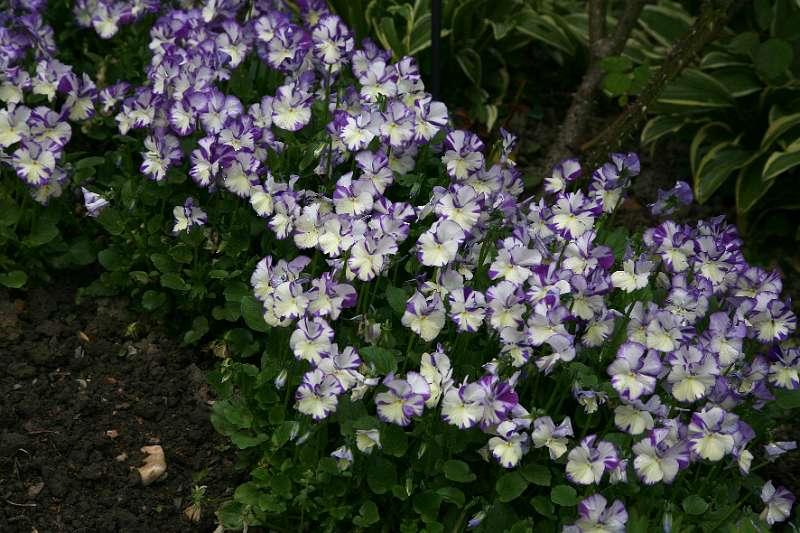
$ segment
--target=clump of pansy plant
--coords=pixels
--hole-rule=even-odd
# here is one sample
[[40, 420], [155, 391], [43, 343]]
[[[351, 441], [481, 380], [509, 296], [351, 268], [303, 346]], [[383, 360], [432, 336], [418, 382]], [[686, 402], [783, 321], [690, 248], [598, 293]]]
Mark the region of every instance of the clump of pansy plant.
[[65, 147], [72, 137], [72, 124], [83, 124], [94, 116], [97, 91], [94, 81], [87, 74], [77, 72], [57, 59], [53, 29], [42, 19], [48, 4], [43, 0], [29, 1], [12, 1], [0, 16], [0, 101], [4, 105], [0, 112], [0, 161], [12, 168], [37, 202], [46, 205], [51, 198], [60, 196], [68, 179], [67, 173], [61, 165]]
[[[452, 128], [446, 106], [427, 93], [414, 58], [396, 59], [367, 39], [357, 46], [351, 30], [321, 1], [245, 1], [230, 0], [163, 8], [150, 32], [152, 56], [144, 86], [111, 85], [97, 94], [99, 111], [114, 115], [121, 135], [141, 135], [141, 172], [147, 179], [168, 184], [171, 172], [189, 175], [199, 191], [173, 207], [175, 235], [224, 223], [195, 200], [231, 194], [262, 220], [259, 229], [275, 250], [256, 263], [249, 282], [268, 347], [259, 366], [249, 366], [241, 397], [259, 416], [248, 416], [226, 399], [216, 409], [238, 446], [263, 450], [251, 481], [220, 519], [236, 524], [272, 524], [293, 507], [308, 522], [309, 503], [333, 495], [341, 502], [356, 500], [354, 522], [364, 527], [414, 509], [398, 530], [415, 530], [417, 523], [490, 529], [498, 514], [529, 515], [570, 532], [643, 530], [738, 524], [773, 524], [789, 518], [794, 499], [788, 490], [757, 477], [758, 468], [795, 448], [795, 443], [774, 439], [763, 419], [775, 410], [775, 396], [799, 389], [800, 352], [791, 338], [797, 324], [778, 274], [745, 263], [736, 229], [720, 217], [689, 224], [668, 220], [633, 236], [609, 226], [631, 183], [643, 171], [635, 153], [615, 153], [598, 169], [585, 169], [577, 159], [562, 161], [545, 181], [541, 196], [528, 196], [512, 155], [516, 138], [506, 131], [490, 146], [472, 132]], [[0, 144], [16, 147], [9, 161], [26, 181], [48, 183], [57, 169], [53, 146], [68, 139], [67, 119], [80, 120], [95, 99], [90, 80], [73, 76], [56, 60], [45, 60], [28, 79], [9, 60], [2, 83], [8, 107], [0, 119]], [[94, 1], [76, 4], [76, 15], [106, 37], [156, 4]], [[236, 96], [229, 81], [244, 66], [269, 70], [278, 84], [251, 102]], [[19, 105], [17, 86], [53, 98], [62, 93], [74, 103], [54, 116]], [[662, 217], [691, 200], [690, 190], [680, 183], [651, 206]], [[87, 211], [94, 216], [109, 203], [104, 193], [83, 190]], [[335, 525], [351, 515], [332, 503], [319, 521]], [[238, 367], [226, 357], [219, 388], [230, 387]], [[47, 133], [34, 138], [30, 116], [44, 113]], [[329, 495], [308, 496], [331, 477], [341, 481]], [[294, 484], [302, 485], [302, 499], [281, 501]], [[713, 495], [723, 478], [733, 489], [723, 497]], [[314, 452], [324, 458], [307, 467]], [[459, 512], [438, 510], [447, 502]]]

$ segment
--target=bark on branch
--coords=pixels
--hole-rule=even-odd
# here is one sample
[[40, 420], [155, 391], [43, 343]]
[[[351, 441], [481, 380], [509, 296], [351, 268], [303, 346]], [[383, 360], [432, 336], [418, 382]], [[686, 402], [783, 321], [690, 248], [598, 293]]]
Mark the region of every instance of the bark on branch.
[[668, 83], [673, 80], [706, 45], [715, 40], [737, 10], [746, 3], [746, 0], [727, 0], [722, 2], [706, 3], [704, 10], [695, 20], [693, 24], [671, 49], [661, 67], [651, 78], [639, 96], [607, 127], [599, 134], [580, 148], [580, 152], [584, 154], [584, 160], [588, 168], [594, 168], [605, 161], [608, 153], [619, 149], [622, 144], [639, 129], [646, 117], [647, 109], [659, 96]]
[[605, 75], [605, 71], [600, 66], [600, 61], [604, 58], [620, 54], [624, 49], [630, 35], [647, 0], [627, 0], [612, 36], [606, 36], [605, 20], [606, 16], [605, 0], [591, 0], [588, 7], [589, 23], [589, 37], [590, 65], [573, 97], [555, 140], [550, 147], [540, 170], [542, 175], [548, 174], [554, 165], [562, 159], [576, 153], [580, 141], [583, 136], [594, 105], [594, 97]]

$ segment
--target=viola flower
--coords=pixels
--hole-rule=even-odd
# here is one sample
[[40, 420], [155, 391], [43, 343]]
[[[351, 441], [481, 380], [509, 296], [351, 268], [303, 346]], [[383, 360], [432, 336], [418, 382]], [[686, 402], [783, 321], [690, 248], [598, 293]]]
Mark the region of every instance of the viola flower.
[[31, 117], [31, 109], [23, 105], [16, 106], [12, 105], [5, 109], [0, 110], [0, 148], [7, 148], [29, 137], [30, 133], [29, 121]]
[[683, 346], [676, 351], [668, 355], [667, 360], [672, 367], [667, 377], [667, 382], [672, 385], [672, 394], [675, 399], [682, 402], [690, 402], [698, 400], [708, 394], [721, 371], [713, 355], [704, 353], [694, 346], [687, 347]]
[[660, 418], [666, 417], [668, 412], [668, 408], [661, 404], [661, 400], [659, 396], [655, 395], [650, 397], [646, 403], [639, 400], [624, 403], [616, 407], [614, 411], [614, 420], [616, 427], [632, 435], [638, 435], [647, 430], [653, 429], [655, 424], [654, 415]]
[[347, 265], [351, 273], [361, 281], [368, 281], [378, 276], [382, 271], [386, 263], [386, 257], [397, 251], [397, 245], [395, 241], [389, 237], [384, 237], [379, 240], [372, 236], [368, 235], [355, 243], [350, 250], [350, 256], [347, 262]]
[[311, 281], [311, 288], [307, 294], [310, 300], [308, 308], [308, 312], [313, 315], [330, 317], [332, 321], [338, 319], [341, 313], [345, 309], [355, 307], [357, 303], [357, 294], [353, 286], [346, 283], [341, 283], [336, 281], [333, 273], [327, 271], [319, 278]]
[[688, 430], [688, 436], [691, 451], [702, 458], [715, 462], [720, 460], [726, 455], [733, 451], [735, 443], [734, 435], [739, 429], [739, 420], [737, 416], [718, 407], [711, 407], [692, 414]]
[[443, 304], [440, 297], [436, 295], [429, 301], [418, 291], [411, 296], [407, 302], [405, 311], [401, 319], [401, 323], [405, 326], [409, 328], [427, 342], [429, 342], [436, 338], [443, 327], [445, 322], [445, 312]]
[[476, 225], [480, 219], [483, 202], [480, 195], [476, 192], [474, 188], [468, 185], [463, 185], [453, 184], [448, 191], [448, 192], [439, 197], [434, 207], [434, 212], [442, 219], [449, 220], [457, 224], [466, 232], [470, 232]]
[[142, 153], [143, 161], [140, 167], [140, 171], [155, 181], [162, 181], [166, 176], [166, 172], [170, 167], [179, 163], [182, 158], [182, 153], [178, 139], [169, 134], [158, 136], [149, 136], [145, 138], [144, 145], [147, 151]]
[[320, 318], [310, 318], [306, 317], [298, 321], [296, 328], [289, 340], [290, 347], [297, 359], [309, 361], [314, 366], [318, 365], [321, 359], [332, 352], [334, 340], [334, 331], [326, 321]]
[[91, 217], [96, 218], [109, 203], [110, 202], [100, 195], [89, 190], [82, 186], [81, 188], [84, 200], [84, 206], [87, 212], [87, 215]]
[[387, 110], [381, 115], [381, 120], [378, 129], [381, 139], [393, 149], [400, 148], [406, 145], [413, 139], [414, 133], [414, 114], [404, 105], [401, 102], [395, 101], [387, 106]]
[[456, 258], [459, 247], [465, 239], [465, 233], [458, 224], [449, 220], [439, 220], [427, 231], [420, 236], [417, 247], [419, 260], [423, 265], [439, 267], [445, 266], [450, 263]]
[[791, 311], [790, 307], [780, 300], [773, 300], [767, 305], [766, 309], [750, 317], [750, 322], [754, 329], [756, 339], [764, 343], [785, 340], [789, 335], [795, 331], [797, 320], [796, 315]]
[[598, 441], [595, 447], [596, 435], [591, 435], [584, 438], [578, 446], [569, 451], [566, 472], [568, 479], [574, 483], [584, 485], [599, 483], [605, 470], [615, 468], [619, 461], [614, 445], [605, 441]]
[[279, 87], [272, 105], [273, 110], [272, 119], [274, 125], [282, 129], [290, 131], [298, 131], [308, 124], [311, 118], [311, 104], [313, 100], [313, 96], [305, 93], [300, 90], [294, 82], [289, 84]]
[[480, 387], [473, 383], [467, 384], [466, 382], [460, 386], [455, 386], [448, 389], [445, 393], [441, 403], [442, 409], [442, 418], [448, 423], [462, 429], [473, 427], [478, 423], [482, 416], [485, 408], [482, 404], [484, 390]]
[[523, 456], [527, 451], [529, 438], [527, 434], [516, 432], [516, 425], [510, 421], [506, 421], [497, 426], [497, 432], [500, 436], [491, 437], [488, 442], [488, 446], [496, 460], [504, 467], [510, 469], [518, 465]]
[[480, 328], [484, 321], [486, 313], [485, 307], [486, 303], [485, 297], [481, 292], [466, 287], [449, 292], [448, 299], [450, 313], [449, 315], [455, 324], [459, 332], [476, 332]]
[[653, 204], [649, 204], [650, 210], [653, 216], [668, 216], [672, 214], [679, 208], [683, 206], [690, 205], [694, 199], [691, 186], [687, 183], [683, 181], [677, 181], [672, 189], [667, 190], [659, 189], [657, 195], [657, 199]]
[[338, 380], [345, 392], [352, 389], [355, 385], [364, 380], [364, 376], [357, 371], [362, 362], [358, 354], [354, 348], [349, 346], [340, 352], [337, 344], [332, 344], [329, 353], [324, 357], [319, 360], [317, 367], [327, 374], [332, 375]]
[[774, 462], [776, 458], [790, 451], [797, 449], [797, 441], [780, 441], [778, 442], [771, 442], [764, 445], [764, 450], [767, 457], [770, 462]]
[[344, 471], [348, 469], [352, 464], [354, 460], [352, 450], [348, 447], [344, 445], [331, 452], [330, 456], [337, 460], [337, 467], [340, 471]]
[[422, 354], [419, 373], [427, 381], [430, 391], [430, 395], [426, 402], [426, 407], [433, 408], [439, 403], [444, 391], [448, 390], [453, 385], [451, 363], [447, 355], [442, 351], [442, 347], [439, 345], [436, 352]]
[[376, 394], [375, 399], [378, 417], [385, 422], [405, 426], [409, 425], [412, 416], [420, 416], [423, 412], [425, 403], [430, 396], [430, 388], [424, 377], [415, 372], [408, 372], [405, 379], [396, 378], [391, 372], [382, 382], [390, 390]]
[[380, 433], [378, 429], [370, 429], [366, 430], [356, 430], [355, 437], [356, 435], [356, 444], [358, 449], [365, 454], [370, 454], [375, 447], [382, 450], [382, 445], [380, 439]]
[[484, 157], [482, 151], [484, 147], [483, 143], [473, 133], [461, 130], [456, 130], [449, 133], [445, 139], [445, 153], [442, 159], [446, 166], [448, 174], [453, 178], [457, 180], [465, 180], [469, 175], [474, 173], [483, 168], [484, 164]]
[[192, 227], [205, 225], [207, 222], [207, 216], [206, 212], [196, 205], [196, 200], [192, 197], [187, 198], [182, 206], [175, 206], [173, 212], [175, 223], [172, 230], [172, 234], [177, 234], [183, 231], [189, 232]]
[[590, 230], [594, 224], [596, 218], [600, 213], [600, 209], [597, 203], [587, 197], [579, 190], [574, 193], [564, 193], [557, 196], [556, 203], [551, 209], [550, 223], [553, 229], [566, 239], [571, 240], [579, 237], [584, 233]]
[[33, 142], [23, 142], [20, 147], [15, 150], [11, 159], [11, 164], [20, 178], [29, 185], [34, 187], [46, 184], [54, 173], [56, 161], [57, 147], [50, 142], [45, 145]]
[[395, 68], [387, 63], [383, 58], [377, 58], [368, 65], [367, 70], [358, 76], [358, 80], [361, 86], [360, 91], [361, 96], [367, 103], [374, 103], [383, 98], [389, 99], [397, 95], [397, 73]]
[[590, 414], [595, 413], [599, 407], [608, 401], [608, 395], [604, 392], [600, 391], [596, 391], [589, 389], [585, 390], [581, 390], [577, 381], [573, 385], [572, 394], [580, 405], [584, 407], [585, 413]]
[[614, 272], [611, 276], [611, 281], [614, 286], [621, 289], [627, 293], [647, 287], [650, 275], [655, 265], [641, 256], [637, 261], [631, 259], [625, 260], [623, 264], [623, 270]]
[[649, 436], [633, 446], [632, 450], [635, 455], [634, 467], [640, 479], [646, 484], [651, 485], [662, 481], [668, 484], [672, 483], [680, 470], [688, 467], [690, 460], [689, 451], [685, 442], [681, 441], [667, 428], [658, 428], [651, 431]]
[[311, 35], [314, 56], [325, 65], [339, 66], [348, 60], [353, 51], [355, 42], [352, 34], [340, 18], [335, 15], [328, 14], [321, 16], [312, 30]]
[[575, 180], [581, 176], [581, 167], [580, 162], [576, 159], [566, 159], [557, 164], [553, 169], [551, 176], [545, 179], [545, 191], [551, 194], [562, 193], [566, 191], [567, 184]]
[[569, 417], [565, 417], [557, 427], [549, 416], [536, 418], [533, 423], [534, 429], [532, 433], [532, 440], [535, 447], [538, 448], [547, 447], [551, 460], [556, 460], [567, 452], [567, 437], [574, 436], [572, 425]]
[[769, 356], [770, 362], [768, 379], [771, 384], [777, 387], [792, 390], [796, 390], [800, 385], [800, 351], [796, 348], [784, 348], [777, 346], [770, 351]]
[[760, 515], [761, 519], [765, 521], [771, 526], [777, 522], [781, 522], [787, 520], [791, 514], [791, 510], [795, 501], [795, 497], [784, 487], [780, 486], [777, 488], [773, 487], [772, 481], [767, 481], [763, 486], [761, 492], [761, 498], [766, 506]]
[[607, 371], [611, 378], [612, 385], [622, 398], [629, 401], [635, 400], [646, 394], [651, 394], [655, 391], [656, 381], [663, 368], [658, 354], [635, 342], [626, 342], [620, 346], [616, 358], [608, 368]]
[[339, 395], [343, 392], [342, 386], [334, 376], [325, 374], [322, 370], [315, 369], [304, 374], [303, 379], [295, 394], [295, 406], [298, 411], [309, 416], [318, 421], [323, 419], [336, 410]]
[[621, 500], [615, 500], [610, 507], [607, 507], [607, 499], [600, 494], [594, 494], [583, 500], [578, 504], [578, 511], [580, 518], [572, 525], [563, 527], [563, 533], [625, 533], [628, 514]]

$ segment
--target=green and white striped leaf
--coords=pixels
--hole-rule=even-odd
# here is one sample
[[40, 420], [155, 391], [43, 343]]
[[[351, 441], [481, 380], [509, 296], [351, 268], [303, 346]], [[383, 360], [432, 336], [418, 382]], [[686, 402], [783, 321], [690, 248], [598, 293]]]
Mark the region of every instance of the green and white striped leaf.
[[735, 171], [748, 164], [753, 158], [753, 152], [729, 141], [714, 146], [701, 160], [694, 176], [695, 199], [701, 204], [707, 201], [727, 180]]
[[564, 31], [559, 26], [550, 15], [536, 13], [533, 9], [527, 8], [522, 11], [519, 15], [516, 30], [534, 39], [545, 43], [568, 55], [575, 55], [575, 44]]
[[713, 73], [713, 77], [721, 84], [727, 88], [727, 89], [734, 98], [740, 98], [763, 90], [764, 86], [760, 79], [754, 72], [752, 68], [729, 67], [718, 70]]
[[[767, 149], [778, 139], [793, 128], [800, 125], [800, 112], [792, 114], [781, 116], [772, 120], [762, 139], [761, 146], [762, 149]], [[771, 112], [771, 119], [773, 114]]]
[[793, 151], [785, 151], [773, 152], [769, 157], [763, 167], [760, 178], [764, 182], [770, 182], [780, 175], [799, 165], [800, 165], [800, 149]]
[[641, 143], [644, 145], [652, 144], [662, 137], [669, 134], [678, 132], [689, 120], [684, 117], [672, 115], [659, 115], [649, 120], [643, 129], [641, 136]]
[[725, 86], [712, 76], [696, 69], [685, 69], [681, 76], [666, 87], [657, 101], [658, 113], [667, 110], [681, 110], [685, 112], [700, 112], [710, 109], [734, 107], [734, 100], [732, 95]]
[[663, 1], [656, 5], [646, 5], [642, 11], [639, 20], [639, 24], [652, 38], [665, 47], [669, 47], [679, 39], [691, 26], [693, 19], [683, 8], [679, 3]]
[[736, 191], [736, 202], [737, 212], [741, 214], [747, 213], [768, 191], [775, 181], [764, 182], [761, 178], [761, 170], [764, 163], [764, 156], [762, 156], [740, 170], [737, 178]]
[[749, 66], [752, 70], [752, 63], [749, 62], [741, 58], [723, 51], [711, 51], [704, 56], [701, 61], [700, 66], [702, 70], [715, 69], [736, 66]]
[[693, 175], [697, 175], [698, 165], [702, 156], [708, 151], [703, 149], [709, 144], [714, 145], [716, 140], [718, 142], [721, 137], [731, 131], [730, 126], [722, 122], [716, 121], [704, 125], [696, 132], [690, 147], [690, 165]]

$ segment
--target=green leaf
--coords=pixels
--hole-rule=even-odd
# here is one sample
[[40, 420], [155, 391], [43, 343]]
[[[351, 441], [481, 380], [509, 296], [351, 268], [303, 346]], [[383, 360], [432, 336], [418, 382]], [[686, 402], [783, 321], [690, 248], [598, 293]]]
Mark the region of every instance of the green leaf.
[[162, 274], [160, 281], [162, 287], [169, 288], [174, 290], [183, 291], [187, 291], [191, 288], [181, 276], [177, 273], [171, 272]]
[[168, 253], [171, 258], [179, 263], [183, 263], [187, 264], [193, 262], [193, 250], [187, 245], [182, 243], [177, 245], [170, 248]]
[[387, 460], [379, 456], [375, 456], [369, 463], [366, 477], [368, 485], [373, 492], [377, 494], [383, 494], [390, 490], [393, 485], [397, 482], [397, 475], [396, 470], [393, 464]]
[[482, 63], [480, 55], [476, 51], [471, 48], [461, 48], [456, 54], [456, 60], [464, 73], [467, 77], [475, 86], [480, 87], [482, 79]]
[[662, 112], [666, 110], [699, 111], [710, 109], [730, 107], [734, 105], [733, 98], [729, 91], [712, 76], [696, 69], [686, 68], [681, 75], [664, 89], [658, 99], [655, 108], [650, 110], [657, 112]]
[[553, 504], [547, 496], [543, 495], [539, 495], [532, 498], [530, 502], [536, 512], [548, 518], [552, 518], [555, 508]]
[[495, 488], [501, 502], [509, 502], [520, 496], [528, 486], [528, 481], [518, 472], [509, 472], [501, 476], [496, 483]]
[[791, 410], [800, 408], [800, 389], [793, 390], [781, 389], [775, 389], [773, 392], [776, 398], [777, 405], [786, 410]]
[[95, 156], [91, 157], [88, 157], [80, 160], [75, 163], [75, 169], [79, 170], [81, 169], [93, 167], [103, 164], [105, 162], [105, 158], [101, 156]]
[[372, 500], [366, 500], [361, 506], [359, 510], [359, 516], [354, 521], [358, 526], [367, 527], [380, 521], [379, 511], [377, 506]]
[[612, 56], [604, 58], [600, 62], [600, 67], [608, 73], [625, 73], [633, 68], [633, 62], [628, 57], [622, 56]]
[[228, 283], [228, 284], [224, 290], [224, 296], [227, 301], [239, 303], [244, 298], [252, 294], [252, 290], [250, 286], [243, 282], [239, 281], [233, 281]]
[[5, 272], [0, 274], [0, 284], [10, 288], [20, 288], [24, 286], [27, 281], [28, 277], [26, 273], [18, 270], [16, 271]]
[[237, 487], [234, 493], [234, 500], [245, 505], [253, 506], [257, 506], [261, 493], [258, 486], [255, 482], [245, 482]]
[[463, 492], [457, 488], [448, 486], [446, 487], [442, 487], [436, 490], [436, 494], [442, 497], [442, 499], [451, 503], [455, 504], [459, 508], [463, 507], [466, 498]]
[[689, 28], [692, 22], [691, 16], [677, 3], [658, 2], [660, 3], [646, 5], [641, 12], [638, 22], [646, 32], [661, 45], [665, 47], [671, 47]]
[[142, 301], [142, 305], [144, 309], [148, 311], [152, 311], [164, 305], [167, 301], [167, 297], [164, 293], [152, 290], [148, 290], [143, 294]]
[[713, 147], [700, 161], [697, 172], [694, 177], [694, 186], [696, 199], [701, 204], [707, 201], [711, 196], [734, 172], [747, 164], [754, 155], [752, 151], [730, 142], [724, 142]]
[[709, 506], [707, 502], [703, 498], [698, 495], [690, 495], [683, 500], [682, 505], [683, 508], [686, 513], [692, 515], [700, 515], [706, 512]]
[[375, 29], [378, 39], [385, 48], [393, 52], [394, 58], [398, 59], [406, 55], [407, 50], [399, 36], [393, 18], [389, 17], [385, 17], [381, 19], [380, 24]]
[[662, 137], [669, 134], [675, 133], [681, 129], [688, 121], [686, 118], [673, 115], [658, 115], [648, 121], [643, 130], [641, 136], [641, 144], [646, 145], [653, 143]]
[[242, 449], [252, 448], [266, 442], [270, 438], [265, 434], [259, 434], [255, 436], [242, 432], [236, 432], [228, 436], [237, 448]]
[[156, 269], [163, 273], [173, 273], [178, 272], [179, 268], [178, 264], [167, 255], [160, 253], [155, 253], [150, 255], [150, 259]]
[[426, 519], [434, 522], [437, 518], [442, 499], [437, 493], [431, 490], [430, 490], [419, 493], [413, 498], [413, 510]]
[[761, 175], [761, 180], [765, 183], [772, 180], [781, 174], [795, 167], [800, 164], [800, 150], [797, 151], [775, 152], [771, 154], [764, 165]]
[[397, 357], [398, 351], [375, 346], [368, 346], [360, 349], [359, 354], [367, 363], [373, 365], [379, 374], [384, 375], [390, 372], [395, 372], [397, 369]]
[[194, 318], [191, 329], [184, 334], [183, 341], [187, 344], [191, 344], [200, 340], [209, 330], [208, 320], [203, 316], [199, 316]]
[[111, 206], [106, 206], [95, 219], [112, 235], [121, 235], [125, 229], [125, 224], [120, 212]]
[[50, 209], [45, 211], [34, 218], [30, 233], [25, 240], [25, 244], [29, 246], [36, 247], [47, 244], [60, 234], [57, 226], [58, 218], [58, 213], [54, 210]]
[[576, 505], [577, 501], [577, 492], [573, 487], [566, 485], [556, 485], [551, 491], [551, 501], [559, 506], [568, 507]]
[[567, 34], [556, 22], [552, 16], [538, 13], [529, 7], [526, 7], [516, 15], [517, 22], [516, 30], [521, 33], [551, 46], [564, 54], [571, 56], [575, 54], [575, 43], [571, 40]]
[[754, 58], [754, 63], [758, 71], [768, 78], [774, 78], [782, 74], [788, 69], [792, 62], [794, 57], [794, 53], [791, 44], [782, 39], [776, 38], [772, 38], [759, 45], [756, 50]]
[[627, 74], [618, 72], [610, 72], [605, 77], [602, 84], [603, 89], [614, 95], [622, 95], [627, 94], [632, 84], [633, 80], [631, 76]]
[[548, 468], [544, 465], [531, 463], [526, 466], [520, 471], [523, 477], [528, 481], [533, 484], [541, 486], [550, 486], [551, 482], [551, 474]]
[[794, 128], [800, 125], [800, 112], [792, 114], [781, 116], [772, 120], [762, 139], [761, 146], [762, 149], [766, 149], [785, 134]]
[[751, 68], [725, 68], [717, 71], [713, 74], [714, 78], [727, 88], [733, 97], [740, 98], [763, 90], [764, 86], [762, 82]]
[[761, 177], [764, 160], [764, 156], [741, 169], [738, 174], [736, 186], [736, 204], [737, 212], [741, 214], [747, 213], [768, 191], [774, 182], [770, 180], [764, 182]]
[[271, 329], [264, 319], [264, 311], [263, 304], [252, 295], [246, 295], [241, 300], [241, 315], [249, 328], [255, 331], [264, 333], [269, 331]]
[[773, 9], [770, 0], [754, 0], [753, 7], [754, 7], [756, 23], [761, 30], [766, 30], [771, 26], [773, 19]]
[[98, 256], [97, 254], [98, 261], [103, 267], [110, 271], [124, 269], [128, 266], [127, 264], [126, 257], [119, 253], [114, 247], [99, 251]]
[[462, 461], [453, 459], [445, 462], [443, 468], [445, 477], [449, 480], [461, 483], [470, 483], [476, 479], [476, 475], [472, 473], [468, 464]]
[[386, 299], [392, 309], [398, 316], [402, 316], [404, 314], [408, 297], [406, 291], [401, 288], [390, 286], [386, 290]]
[[399, 426], [392, 424], [387, 424], [381, 431], [381, 441], [384, 453], [398, 457], [402, 457], [405, 453], [408, 447], [408, 438], [406, 432]]

